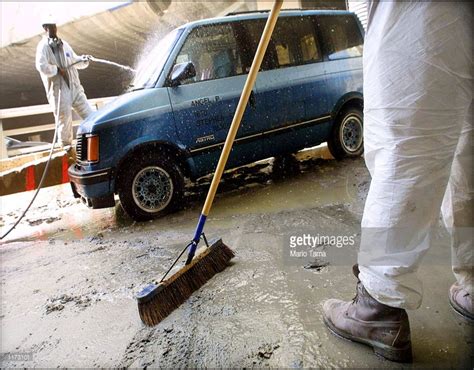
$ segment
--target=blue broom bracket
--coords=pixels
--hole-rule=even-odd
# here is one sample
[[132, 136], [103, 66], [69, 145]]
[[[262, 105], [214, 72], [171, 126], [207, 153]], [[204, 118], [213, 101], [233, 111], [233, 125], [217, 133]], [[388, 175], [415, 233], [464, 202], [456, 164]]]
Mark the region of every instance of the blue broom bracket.
[[193, 259], [198, 245], [202, 235], [204, 226], [207, 216], [203, 214], [201, 214], [198, 221], [195, 232], [194, 237], [191, 243], [190, 242], [190, 247], [188, 252], [188, 256], [185, 264], [187, 265], [191, 263], [192, 259]]

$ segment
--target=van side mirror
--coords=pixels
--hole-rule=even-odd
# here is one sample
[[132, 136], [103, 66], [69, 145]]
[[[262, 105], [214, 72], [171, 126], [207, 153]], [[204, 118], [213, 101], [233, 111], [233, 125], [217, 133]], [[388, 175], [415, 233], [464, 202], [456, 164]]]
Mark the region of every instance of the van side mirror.
[[196, 76], [196, 72], [194, 64], [190, 61], [189, 62], [181, 63], [174, 65], [174, 66], [171, 73], [170, 81], [170, 85], [173, 87], [180, 86], [181, 82], [185, 80]]

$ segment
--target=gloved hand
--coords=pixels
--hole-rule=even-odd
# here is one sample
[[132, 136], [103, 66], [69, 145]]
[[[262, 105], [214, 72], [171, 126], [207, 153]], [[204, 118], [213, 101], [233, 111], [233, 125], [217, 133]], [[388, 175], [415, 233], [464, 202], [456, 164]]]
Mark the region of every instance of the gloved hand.
[[85, 61], [89, 61], [93, 58], [92, 57], [91, 55], [82, 55], [82, 59], [85, 63]]

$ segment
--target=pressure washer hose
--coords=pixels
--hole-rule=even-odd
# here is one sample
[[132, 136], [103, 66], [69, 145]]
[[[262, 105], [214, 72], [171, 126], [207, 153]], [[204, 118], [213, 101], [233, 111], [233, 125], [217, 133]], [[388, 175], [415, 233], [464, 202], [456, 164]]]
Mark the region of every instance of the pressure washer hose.
[[57, 136], [58, 128], [59, 124], [58, 123], [59, 111], [61, 95], [61, 89], [59, 89], [58, 100], [58, 106], [57, 113], [55, 119], [56, 123], [55, 128], [53, 139], [48, 159], [37, 189], [36, 190], [30, 202], [22, 214], [17, 220], [13, 226], [5, 233], [0, 237], [0, 239], [4, 239], [20, 222], [26, 214], [30, 208], [37, 196], [42, 186], [47, 174], [50, 164]]
[[[92, 61], [98, 63], [105, 64], [117, 67], [126, 70], [130, 72], [136, 73], [136, 70], [129, 66], [124, 65], [111, 61], [104, 59], [97, 58], [91, 55], [88, 55], [87, 58], [88, 61]], [[84, 60], [80, 59], [71, 64], [67, 67], [65, 68], [70, 68], [77, 64], [84, 62]]]

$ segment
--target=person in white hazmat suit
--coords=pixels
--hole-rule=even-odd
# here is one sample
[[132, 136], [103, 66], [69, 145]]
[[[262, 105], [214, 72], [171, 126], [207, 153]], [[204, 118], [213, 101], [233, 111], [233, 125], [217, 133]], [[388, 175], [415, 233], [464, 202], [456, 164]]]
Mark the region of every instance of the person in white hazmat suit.
[[404, 362], [412, 361], [411, 334], [406, 310], [420, 307], [423, 294], [422, 285], [417, 275], [417, 268], [429, 247], [433, 232], [439, 223], [440, 209], [446, 226], [451, 235], [452, 263], [456, 281], [448, 293], [450, 305], [468, 320], [473, 320], [472, 250], [473, 244], [473, 189], [472, 64], [472, 9], [469, 2], [372, 1], [368, 5], [368, 24], [364, 48], [364, 126], [365, 160], [372, 178], [362, 220], [362, 231], [358, 262], [353, 269], [358, 280], [356, 297], [350, 303], [332, 298], [323, 303], [323, 319], [330, 330], [345, 338], [372, 346], [376, 353], [390, 360]]
[[81, 118], [84, 119], [93, 112], [88, 102], [79, 78], [77, 69], [83, 69], [87, 68], [89, 64], [89, 60], [88, 56], [77, 56], [71, 47], [66, 41], [62, 40], [57, 37], [57, 28], [54, 20], [49, 19], [43, 21], [42, 25], [46, 33], [37, 46], [36, 57], [36, 67], [40, 74], [45, 88], [48, 101], [52, 108], [58, 125], [58, 144], [63, 147], [71, 145], [73, 137], [72, 118], [72, 107], [76, 111]]

